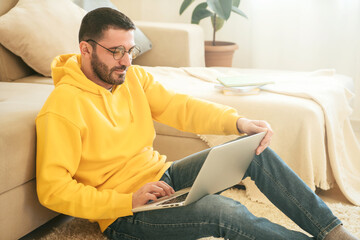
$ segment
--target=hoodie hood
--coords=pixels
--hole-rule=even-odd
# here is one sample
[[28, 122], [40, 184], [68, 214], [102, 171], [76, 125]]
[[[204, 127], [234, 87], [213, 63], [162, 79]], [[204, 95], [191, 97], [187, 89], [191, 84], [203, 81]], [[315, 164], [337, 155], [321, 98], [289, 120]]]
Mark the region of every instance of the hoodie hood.
[[121, 95], [122, 94], [127, 94], [126, 95], [132, 123], [133, 121], [133, 109], [132, 97], [126, 80], [122, 85], [113, 87], [112, 92], [88, 79], [82, 71], [81, 68], [81, 54], [68, 54], [66, 55], [61, 55], [55, 58], [51, 65], [52, 73], [52, 77], [55, 87], [57, 87], [63, 84], [69, 84], [89, 93], [99, 95], [102, 97], [109, 120], [112, 122], [113, 126], [117, 126], [112, 109], [111, 105], [113, 94], [117, 91], [122, 91]]

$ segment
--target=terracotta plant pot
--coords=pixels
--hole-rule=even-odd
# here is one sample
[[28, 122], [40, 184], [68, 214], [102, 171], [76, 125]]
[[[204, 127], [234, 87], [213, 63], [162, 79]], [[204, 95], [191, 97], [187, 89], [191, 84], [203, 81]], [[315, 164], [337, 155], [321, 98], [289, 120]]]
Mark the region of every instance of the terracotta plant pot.
[[216, 45], [214, 46], [212, 45], [212, 41], [205, 41], [205, 61], [206, 67], [217, 66], [226, 67], [230, 67], [232, 66], [232, 62], [234, 51], [238, 49], [238, 45], [236, 44], [237, 43], [216, 41]]

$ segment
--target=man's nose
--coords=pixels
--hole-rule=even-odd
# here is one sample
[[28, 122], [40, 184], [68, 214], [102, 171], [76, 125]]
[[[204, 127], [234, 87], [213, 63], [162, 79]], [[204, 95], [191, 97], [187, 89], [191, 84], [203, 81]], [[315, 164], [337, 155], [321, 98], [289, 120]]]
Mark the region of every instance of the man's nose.
[[127, 51], [119, 61], [120, 65], [131, 66], [132, 61], [132, 57], [131, 56]]

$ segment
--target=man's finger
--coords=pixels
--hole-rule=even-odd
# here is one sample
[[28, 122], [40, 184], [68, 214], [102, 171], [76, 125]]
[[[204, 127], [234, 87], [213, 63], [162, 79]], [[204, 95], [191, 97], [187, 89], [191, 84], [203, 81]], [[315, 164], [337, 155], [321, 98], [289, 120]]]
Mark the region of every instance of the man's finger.
[[270, 126], [266, 129], [265, 133], [266, 131], [266, 133], [260, 144], [261, 146], [265, 146], [265, 145], [269, 146], [271, 141], [271, 138], [273, 134], [273, 132]]
[[173, 188], [165, 182], [164, 181], [160, 181], [156, 184], [158, 184], [158, 186], [162, 188], [166, 193], [166, 195], [170, 195], [169, 196], [175, 192]]
[[153, 194], [148, 192], [144, 194], [145, 197], [144, 204], [151, 200], [154, 201], [158, 200], [157, 199], [157, 197]]
[[162, 187], [158, 186], [157, 186], [156, 182], [155, 184], [152, 184], [147, 187], [146, 191], [147, 193], [156, 194], [158, 196], [163, 196], [167, 195], [165, 191]]
[[159, 182], [153, 182], [149, 184], [148, 185], [146, 191], [149, 192], [153, 193], [153, 194], [157, 193], [156, 196], [164, 196], [168, 195], [169, 196], [175, 192], [172, 187], [167, 184], [168, 183], [161, 181], [157, 181]]
[[267, 145], [263, 146], [259, 146], [256, 150], [256, 155], [260, 155], [267, 147]]
[[270, 143], [271, 137], [269, 135], [265, 135], [265, 137], [261, 140], [260, 145], [261, 146], [270, 145]]

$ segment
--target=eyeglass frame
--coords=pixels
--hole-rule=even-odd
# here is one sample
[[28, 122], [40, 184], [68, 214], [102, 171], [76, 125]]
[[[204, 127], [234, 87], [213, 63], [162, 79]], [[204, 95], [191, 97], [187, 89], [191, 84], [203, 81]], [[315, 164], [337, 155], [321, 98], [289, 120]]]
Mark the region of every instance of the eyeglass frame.
[[[112, 53], [113, 55], [114, 60], [119, 60], [123, 58], [126, 53], [127, 53], [132, 57], [130, 58], [135, 59], [138, 55], [134, 57], [133, 56], [131, 53], [134, 49], [138, 50], [140, 55], [141, 51], [141, 49], [137, 46], [135, 45], [132, 47], [127, 51], [125, 47], [121, 45], [122, 46], [116, 47], [115, 46], [115, 50], [112, 50], [100, 44], [94, 40], [92, 39], [87, 39], [86, 42], [88, 42], [90, 41], [95, 43], [103, 48], [108, 51]], [[115, 58], [116, 49], [118, 49], [120, 48], [124, 49], [124, 52], [122, 56], [118, 59]]]

